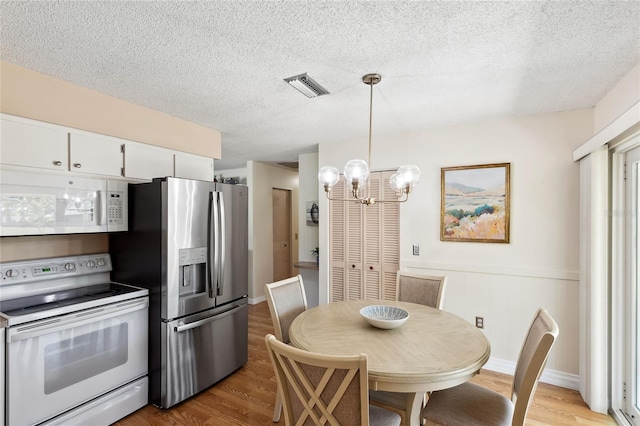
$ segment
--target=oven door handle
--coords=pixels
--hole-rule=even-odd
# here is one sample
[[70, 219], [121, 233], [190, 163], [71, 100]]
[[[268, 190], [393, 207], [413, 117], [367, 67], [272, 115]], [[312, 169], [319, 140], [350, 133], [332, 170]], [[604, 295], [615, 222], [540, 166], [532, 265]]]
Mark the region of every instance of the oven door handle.
[[244, 307], [244, 303], [243, 305], [239, 305], [233, 308], [218, 314], [214, 314], [213, 316], [209, 317], [190, 323], [174, 327], [174, 332], [181, 332], [189, 330], [195, 328], [199, 327], [210, 322], [218, 320], [235, 313]]
[[105, 307], [101, 307], [79, 312], [58, 318], [43, 320], [35, 324], [29, 324], [7, 328], [7, 343], [29, 339], [64, 330], [85, 325], [105, 319], [113, 318], [128, 313], [147, 308], [148, 306], [148, 299], [129, 301]]

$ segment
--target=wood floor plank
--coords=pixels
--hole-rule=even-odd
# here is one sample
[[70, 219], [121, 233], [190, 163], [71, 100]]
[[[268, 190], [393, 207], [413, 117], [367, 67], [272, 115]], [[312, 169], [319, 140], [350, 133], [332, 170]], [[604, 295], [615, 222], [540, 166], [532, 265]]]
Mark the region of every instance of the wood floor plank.
[[[115, 423], [116, 426], [198, 426], [202, 425], [217, 426], [273, 426], [272, 418], [276, 389], [275, 375], [266, 351], [264, 338], [267, 333], [273, 333], [272, 325], [267, 303], [262, 303], [249, 306], [249, 354], [247, 364], [231, 375], [208, 389], [168, 410], [164, 410], [148, 405]], [[528, 414], [526, 426], [617, 425], [612, 417], [592, 412], [584, 402], [577, 391], [540, 383]], [[508, 397], [512, 376], [483, 370], [473, 379], [475, 383], [497, 391]], [[284, 419], [278, 424], [284, 426]]]

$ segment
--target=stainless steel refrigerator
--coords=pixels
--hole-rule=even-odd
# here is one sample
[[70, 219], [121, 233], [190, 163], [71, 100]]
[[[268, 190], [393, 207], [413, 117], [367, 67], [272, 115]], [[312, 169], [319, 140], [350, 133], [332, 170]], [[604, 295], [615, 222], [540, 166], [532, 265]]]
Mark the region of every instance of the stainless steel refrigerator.
[[129, 184], [129, 232], [110, 235], [110, 248], [113, 265], [112, 280], [148, 288], [150, 293], [149, 344], [149, 384], [150, 402], [161, 407], [168, 408], [205, 389], [246, 364], [248, 348], [248, 316], [247, 303], [248, 281], [248, 188], [244, 186], [168, 177], [155, 179], [151, 183]]

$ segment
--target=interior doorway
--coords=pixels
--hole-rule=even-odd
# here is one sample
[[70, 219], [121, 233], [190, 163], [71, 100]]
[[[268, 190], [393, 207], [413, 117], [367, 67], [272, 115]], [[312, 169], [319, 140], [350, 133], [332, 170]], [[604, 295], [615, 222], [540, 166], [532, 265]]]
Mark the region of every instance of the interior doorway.
[[273, 281], [278, 281], [290, 277], [292, 268], [291, 254], [291, 231], [292, 225], [291, 220], [291, 191], [277, 188], [272, 188], [272, 195], [273, 225]]

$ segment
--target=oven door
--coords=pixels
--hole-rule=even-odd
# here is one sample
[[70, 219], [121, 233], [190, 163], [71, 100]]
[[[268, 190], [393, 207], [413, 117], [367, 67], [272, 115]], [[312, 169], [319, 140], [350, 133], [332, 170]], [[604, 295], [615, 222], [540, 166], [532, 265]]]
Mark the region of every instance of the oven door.
[[148, 297], [104, 306], [9, 328], [7, 332], [7, 419], [9, 425], [29, 425], [38, 423], [67, 411], [147, 373]]

